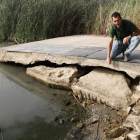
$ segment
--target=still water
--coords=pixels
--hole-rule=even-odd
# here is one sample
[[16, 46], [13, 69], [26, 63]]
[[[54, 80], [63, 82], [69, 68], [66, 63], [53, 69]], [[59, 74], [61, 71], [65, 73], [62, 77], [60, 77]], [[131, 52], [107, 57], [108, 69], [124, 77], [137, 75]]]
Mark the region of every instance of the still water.
[[[2, 132], [4, 140], [63, 140], [67, 132], [67, 128], [66, 124], [63, 125], [58, 122], [54, 121], [57, 116], [64, 112], [66, 107], [62, 104], [63, 100], [72, 100], [72, 97], [69, 97], [64, 90], [52, 89], [34, 79], [26, 74], [26, 67], [20, 66], [13, 63], [0, 63], [0, 121], [2, 121]], [[0, 137], [1, 140], [1, 134]]]

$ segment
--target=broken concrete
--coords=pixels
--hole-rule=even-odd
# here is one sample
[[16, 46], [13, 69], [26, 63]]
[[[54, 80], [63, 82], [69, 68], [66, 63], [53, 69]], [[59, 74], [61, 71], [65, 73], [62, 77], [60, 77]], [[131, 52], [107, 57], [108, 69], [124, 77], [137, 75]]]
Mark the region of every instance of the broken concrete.
[[[105, 59], [94, 59], [86, 57], [72, 56], [56, 54], [46, 54], [42, 53], [28, 52], [21, 52], [7, 51], [7, 47], [0, 49], [0, 62], [11, 62], [20, 63], [24, 65], [33, 64], [34, 64], [37, 62], [45, 61], [49, 61], [56, 64], [60, 65], [65, 63], [66, 64], [77, 64], [83, 67], [88, 66], [99, 66], [108, 68], [113, 69], [119, 71], [123, 71], [127, 73], [127, 74], [133, 78], [135, 78], [140, 75], [139, 71], [140, 67], [140, 64], [138, 63], [127, 63], [116, 61], [112, 61], [111, 65], [109, 65], [107, 64]], [[14, 48], [18, 46], [16, 46], [11, 47]], [[91, 54], [93, 53], [91, 50]], [[24, 44], [20, 45], [23, 46]], [[40, 48], [39, 48], [40, 50], [42, 49]], [[31, 43], [34, 44], [36, 43]], [[70, 46], [65, 46], [68, 47]], [[63, 52], [64, 48], [62, 51]]]
[[[133, 94], [129, 87], [130, 85], [130, 80], [123, 75], [123, 74], [110, 70], [102, 68], [97, 68], [92, 71], [86, 75], [84, 77], [85, 71], [78, 71], [77, 67], [62, 67], [52, 68], [44, 66], [35, 66], [37, 67], [28, 68], [26, 73], [31, 76], [44, 82], [52, 87], [56, 88], [67, 89], [72, 89], [75, 95], [78, 95], [79, 98], [85, 98], [93, 100], [97, 100], [98, 102], [102, 102], [118, 110], [121, 110], [118, 112], [120, 115], [127, 116], [130, 111], [131, 107], [129, 107], [130, 105], [135, 103], [139, 98], [140, 100], [140, 95], [138, 94]], [[81, 78], [78, 80], [79, 76]], [[86, 106], [85, 104], [84, 107]]]
[[116, 138], [122, 135], [126, 130], [126, 129], [122, 127], [117, 127], [119, 128], [116, 128], [112, 130], [109, 132], [104, 132], [105, 137], [108, 138]]
[[84, 72], [79, 72], [77, 68], [78, 67], [62, 67], [54, 68], [43, 66], [35, 66], [37, 67], [27, 68], [27, 69], [26, 73], [31, 76], [42, 81], [47, 84], [50, 84], [62, 87], [68, 89], [70, 89], [73, 78], [78, 78], [82, 75], [83, 75]]
[[113, 140], [126, 140], [126, 138], [121, 136], [115, 139]]
[[121, 109], [116, 113], [122, 116], [127, 116], [129, 113], [131, 109], [131, 107], [129, 107]]
[[132, 114], [128, 115], [128, 116], [125, 121], [124, 120], [123, 126], [130, 128], [131, 128], [136, 131], [139, 132], [140, 132], [140, 116], [130, 115]]
[[140, 101], [138, 101], [134, 107], [131, 109], [138, 115], [140, 115]]
[[[59, 65], [66, 64], [79, 65], [83, 67], [89, 66], [100, 67], [104, 67], [115, 70], [120, 71], [126, 72], [130, 77], [135, 78], [140, 76], [139, 50], [133, 52], [131, 56], [132, 60], [128, 62], [123, 62], [123, 58], [119, 56], [112, 61], [111, 65], [106, 64], [106, 58], [107, 46], [108, 38], [103, 37], [91, 36], [73, 36], [61, 38], [51, 39], [40, 41], [16, 45], [10, 47], [0, 48], [0, 62], [11, 62], [20, 63], [24, 65], [34, 64], [38, 62], [44, 61], [48, 61], [55, 64]], [[80, 97], [84, 96], [83, 97], [91, 100], [96, 99], [100, 102], [103, 102], [112, 107], [116, 109], [128, 108], [131, 105], [136, 103], [140, 98], [139, 90], [139, 86], [137, 86], [137, 92], [132, 92], [129, 87], [130, 85], [130, 81], [122, 75], [111, 71], [111, 74], [102, 74], [107, 72], [104, 70], [99, 74], [104, 76], [99, 77], [97, 76], [90, 78], [91, 74], [81, 77], [77, 84], [77, 76], [75, 79], [74, 77], [68, 82], [62, 82], [63, 86], [70, 88], [72, 87], [73, 91]], [[51, 85], [52, 84], [62, 85], [58, 81], [63, 79], [55, 81], [53, 78]], [[40, 73], [41, 77], [40, 80], [44, 78], [41, 69], [38, 75], [38, 79]], [[36, 76], [34, 72], [30, 70], [34, 77]], [[115, 74], [117, 78], [118, 76], [118, 80], [115, 79]], [[88, 81], [85, 77], [89, 77]], [[99, 88], [96, 86], [99, 85]], [[76, 44], [76, 40], [78, 41]], [[90, 42], [89, 40], [90, 37]], [[91, 42], [92, 39], [92, 44]], [[83, 79], [83, 84], [82, 82]]]
[[128, 140], [140, 140], [140, 132], [134, 131], [130, 133], [127, 135]]
[[139, 93], [140, 91], [140, 83], [137, 87], [136, 85], [136, 89]]
[[102, 102], [112, 107], [113, 108], [118, 109], [125, 108], [131, 104], [132, 102], [131, 95], [132, 97], [132, 92], [129, 87], [129, 81], [124, 75], [117, 72], [112, 71], [107, 69], [100, 68], [96, 68], [88, 74], [80, 78], [77, 83], [73, 86], [72, 87], [73, 92], [80, 98], [84, 98], [96, 100], [99, 102]]

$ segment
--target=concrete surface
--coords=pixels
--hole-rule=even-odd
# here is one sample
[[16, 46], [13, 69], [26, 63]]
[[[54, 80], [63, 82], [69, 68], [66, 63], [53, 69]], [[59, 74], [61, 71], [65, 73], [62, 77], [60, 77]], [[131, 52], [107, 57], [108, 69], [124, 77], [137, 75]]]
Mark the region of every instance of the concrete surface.
[[127, 62], [123, 62], [123, 58], [120, 56], [113, 60], [111, 65], [106, 64], [106, 56], [109, 37], [102, 36], [84, 35], [78, 35], [76, 36], [72, 36], [62, 37], [40, 41], [16, 45], [8, 47], [0, 48], [0, 61], [3, 62], [10, 62], [21, 63], [25, 65], [32, 64], [41, 61], [49, 61], [53, 63], [55, 63], [59, 65], [64, 63], [69, 64], [78, 64], [82, 66], [101, 66], [120, 71], [124, 71], [129, 75], [134, 78], [140, 75], [140, 45], [134, 51], [131, 56], [131, 61]]
[[[88, 35], [78, 35], [80, 36], [75, 36], [63, 37], [45, 40], [43, 41], [36, 42], [25, 44], [20, 45], [15, 48], [6, 49], [8, 50], [6, 51], [25, 52], [32, 52], [37, 53], [52, 54], [57, 55], [70, 56], [85, 57], [93, 59], [106, 60], [107, 52], [107, 48], [109, 37], [98, 36]], [[132, 53], [130, 59], [131, 57], [130, 63], [140, 63], [140, 44]], [[123, 61], [123, 57], [120, 55], [113, 60], [117, 61]]]

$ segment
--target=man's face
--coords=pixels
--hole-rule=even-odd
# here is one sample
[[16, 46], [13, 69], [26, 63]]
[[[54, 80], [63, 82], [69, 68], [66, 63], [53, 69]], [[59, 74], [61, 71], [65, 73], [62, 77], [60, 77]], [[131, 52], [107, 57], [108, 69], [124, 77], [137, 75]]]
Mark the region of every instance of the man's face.
[[112, 19], [113, 22], [118, 29], [120, 29], [122, 24], [122, 17], [121, 19], [118, 15], [116, 18], [114, 16]]

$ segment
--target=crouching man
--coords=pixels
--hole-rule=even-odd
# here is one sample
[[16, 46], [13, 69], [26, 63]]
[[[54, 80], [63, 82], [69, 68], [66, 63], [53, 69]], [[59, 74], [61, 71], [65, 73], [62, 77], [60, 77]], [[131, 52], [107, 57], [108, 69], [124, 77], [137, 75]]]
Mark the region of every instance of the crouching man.
[[[128, 61], [130, 60], [129, 57], [134, 49], [137, 47], [140, 42], [140, 40], [138, 36], [140, 33], [140, 29], [130, 21], [122, 18], [120, 14], [121, 13], [115, 12], [112, 15], [112, 20], [114, 24], [112, 26], [109, 33], [110, 37], [109, 42], [107, 54], [107, 62], [110, 66], [111, 62], [111, 59], [115, 58], [117, 56], [122, 53], [124, 57], [124, 61]], [[113, 39], [115, 35], [115, 41], [113, 44]], [[123, 46], [128, 46], [128, 48], [127, 49], [123, 49], [126, 48]]]

